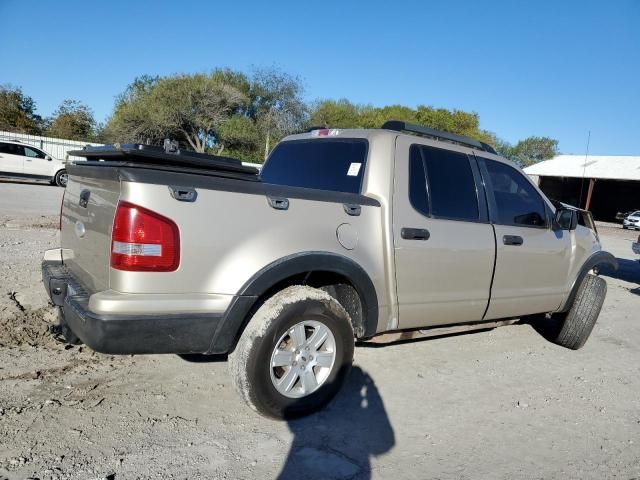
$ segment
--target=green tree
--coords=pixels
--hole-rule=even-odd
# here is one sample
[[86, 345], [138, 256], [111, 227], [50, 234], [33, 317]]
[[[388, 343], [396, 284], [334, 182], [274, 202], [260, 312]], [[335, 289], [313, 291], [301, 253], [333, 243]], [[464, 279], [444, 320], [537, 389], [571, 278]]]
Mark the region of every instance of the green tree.
[[114, 142], [136, 142], [159, 144], [165, 138], [177, 139], [198, 152], [210, 151], [217, 154], [234, 155], [246, 160], [261, 161], [273, 145], [285, 135], [300, 130], [307, 121], [307, 107], [302, 97], [303, 90], [300, 80], [276, 69], [261, 69], [248, 76], [241, 72], [225, 69], [217, 69], [208, 74], [180, 75], [165, 77], [144, 76], [136, 78], [116, 100], [114, 112], [100, 132], [101, 138]]
[[36, 108], [34, 100], [31, 97], [24, 95], [20, 88], [9, 85], [2, 85], [0, 88], [0, 130], [11, 131], [30, 134], [40, 134], [43, 126], [43, 119], [35, 113]]
[[344, 98], [339, 100], [324, 100], [316, 102], [311, 109], [309, 123], [313, 126], [317, 126], [337, 128], [354, 128], [361, 127], [362, 113], [364, 107], [353, 104], [348, 100]]
[[49, 122], [46, 132], [48, 136], [66, 139], [84, 141], [94, 140], [96, 124], [93, 113], [89, 107], [77, 100], [65, 99], [54, 113]]
[[538, 162], [552, 158], [558, 154], [558, 140], [547, 137], [542, 137], [532, 136], [518, 142], [512, 149], [508, 158], [524, 167]]
[[494, 137], [493, 145], [497, 153], [502, 156], [509, 159], [513, 158], [513, 152], [514, 146], [507, 141], [503, 139], [498, 137]]
[[283, 137], [287, 135], [301, 130], [307, 120], [308, 109], [303, 99], [304, 90], [300, 79], [273, 68], [268, 69], [258, 69], [253, 72], [250, 81], [249, 98], [250, 98], [248, 115], [255, 123], [264, 139], [265, 151], [264, 155], [265, 159], [273, 145]]
[[310, 113], [310, 124], [314, 126], [324, 126], [338, 128], [380, 128], [387, 120], [401, 120], [449, 132], [468, 136], [490, 144], [494, 144], [495, 138], [491, 133], [480, 128], [479, 117], [477, 113], [458, 110], [450, 110], [421, 105], [414, 109], [403, 105], [391, 105], [380, 107], [353, 104], [346, 99], [336, 100], [324, 100], [314, 104]]
[[215, 74], [194, 74], [158, 78], [148, 77], [134, 81], [117, 100], [115, 110], [106, 127], [109, 136], [122, 142], [160, 143], [162, 139], [170, 137], [181, 140], [186, 143], [195, 151], [202, 152], [216, 143], [216, 132], [223, 123], [246, 107], [248, 99], [240, 90]]

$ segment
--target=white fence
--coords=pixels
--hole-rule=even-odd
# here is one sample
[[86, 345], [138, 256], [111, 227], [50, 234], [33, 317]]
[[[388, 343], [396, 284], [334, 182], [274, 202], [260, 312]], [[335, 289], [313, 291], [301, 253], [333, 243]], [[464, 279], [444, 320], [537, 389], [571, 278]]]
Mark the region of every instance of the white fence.
[[62, 161], [69, 160], [84, 160], [84, 158], [69, 155], [68, 152], [74, 150], [81, 150], [84, 146], [89, 145], [97, 146], [102, 144], [62, 139], [10, 132], [0, 131], [0, 140], [6, 140], [19, 141], [23, 143], [32, 145], [41, 149], [55, 158]]

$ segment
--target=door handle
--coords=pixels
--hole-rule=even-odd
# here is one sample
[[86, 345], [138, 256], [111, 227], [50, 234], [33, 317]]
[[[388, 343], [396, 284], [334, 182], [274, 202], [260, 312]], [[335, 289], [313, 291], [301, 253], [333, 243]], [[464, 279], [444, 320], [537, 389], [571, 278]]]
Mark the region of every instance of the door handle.
[[430, 238], [430, 234], [427, 229], [411, 228], [401, 228], [401, 238], [409, 240], [421, 240], [425, 241]]
[[273, 208], [277, 210], [287, 210], [289, 207], [289, 201], [287, 198], [281, 197], [274, 197], [268, 196], [270, 197], [267, 197], [269, 205]]
[[346, 213], [351, 216], [359, 216], [361, 213], [361, 206], [357, 204], [348, 204], [344, 203], [343, 206], [345, 213]]
[[503, 243], [504, 245], [508, 245], [519, 246], [523, 244], [523, 239], [521, 236], [511, 235], [504, 235], [503, 238]]

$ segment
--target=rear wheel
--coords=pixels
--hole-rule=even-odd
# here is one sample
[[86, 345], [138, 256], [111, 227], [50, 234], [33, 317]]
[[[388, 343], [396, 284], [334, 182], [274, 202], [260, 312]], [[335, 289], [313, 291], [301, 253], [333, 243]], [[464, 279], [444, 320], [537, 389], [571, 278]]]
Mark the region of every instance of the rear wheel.
[[68, 175], [65, 169], [58, 171], [55, 176], [53, 182], [54, 184], [60, 187], [66, 187], [68, 180]]
[[576, 350], [584, 346], [594, 327], [602, 307], [606, 295], [607, 287], [605, 280], [595, 275], [587, 274], [580, 286], [573, 303], [569, 311], [558, 316], [562, 323], [558, 334], [554, 341], [558, 344]]
[[229, 367], [234, 385], [248, 405], [261, 414], [273, 418], [295, 418], [317, 411], [331, 400], [344, 382], [352, 363], [354, 347], [354, 335], [349, 316], [342, 306], [326, 292], [306, 286], [292, 286], [278, 293], [266, 301], [253, 316], [242, 335], [235, 350], [229, 355]]

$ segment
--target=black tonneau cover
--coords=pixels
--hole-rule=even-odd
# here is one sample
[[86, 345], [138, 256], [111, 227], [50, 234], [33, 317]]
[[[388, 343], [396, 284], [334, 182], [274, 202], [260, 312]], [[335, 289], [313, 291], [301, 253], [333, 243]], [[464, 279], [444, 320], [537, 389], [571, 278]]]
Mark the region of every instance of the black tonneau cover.
[[162, 147], [137, 144], [115, 144], [100, 146], [86, 146], [82, 150], [70, 151], [69, 154], [74, 156], [83, 157], [90, 161], [94, 166], [96, 162], [115, 162], [131, 166], [150, 167], [155, 166], [167, 169], [179, 167], [196, 170], [237, 173], [257, 177], [259, 171], [254, 167], [243, 165], [241, 161], [233, 158], [179, 150], [172, 152]]

